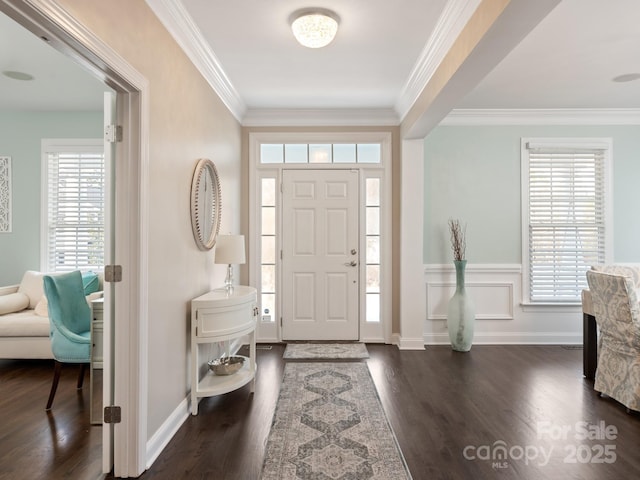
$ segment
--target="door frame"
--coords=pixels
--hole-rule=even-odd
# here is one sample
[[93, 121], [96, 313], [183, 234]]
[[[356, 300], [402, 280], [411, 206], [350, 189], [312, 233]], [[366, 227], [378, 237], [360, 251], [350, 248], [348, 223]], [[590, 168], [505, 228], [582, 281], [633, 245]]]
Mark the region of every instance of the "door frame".
[[[304, 132], [298, 131], [272, 131], [248, 132], [249, 160], [249, 235], [248, 244], [250, 261], [248, 265], [249, 283], [261, 293], [260, 258], [261, 239], [259, 227], [261, 219], [259, 202], [261, 198], [261, 179], [266, 178], [274, 178], [276, 183], [276, 252], [281, 250], [280, 240], [282, 233], [282, 204], [281, 197], [282, 171], [286, 169], [309, 169], [313, 170], [328, 169], [357, 169], [360, 173], [359, 219], [364, 218], [364, 198], [367, 178], [380, 178], [381, 198], [381, 216], [380, 220], [381, 238], [380, 254], [381, 262], [380, 322], [373, 324], [366, 321], [365, 314], [365, 269], [360, 268], [359, 323], [360, 341], [376, 343], [392, 343], [392, 309], [393, 287], [391, 282], [393, 266], [392, 261], [392, 170], [391, 166], [392, 152], [392, 132], [387, 130], [378, 131]], [[344, 163], [330, 164], [312, 163], [302, 164], [273, 163], [259, 164], [261, 144], [285, 144], [346, 143], [381, 143], [381, 160], [380, 164], [354, 163]], [[257, 328], [258, 342], [282, 342], [282, 335], [279, 317], [269, 322], [265, 322], [260, 314]], [[281, 270], [276, 259], [276, 292], [282, 292]], [[359, 248], [364, 255], [365, 241], [365, 233], [360, 228]], [[281, 303], [276, 301], [277, 317], [281, 311]]]
[[[122, 408], [122, 422], [103, 429], [103, 471], [112, 463], [115, 477], [139, 476], [146, 469], [147, 411], [147, 333], [148, 313], [146, 309], [148, 293], [146, 240], [148, 236], [148, 139], [149, 135], [148, 80], [57, 3], [44, 0], [0, 0], [0, 11], [39, 37], [46, 37], [50, 45], [76, 62], [117, 92], [117, 123], [123, 127], [123, 141], [117, 144], [116, 157], [119, 163], [116, 175], [115, 230], [116, 260], [123, 268], [122, 282], [112, 284], [113, 294], [117, 299], [113, 306], [115, 318], [114, 361], [115, 376], [114, 381], [115, 404]], [[110, 298], [109, 289], [105, 287], [105, 311]], [[110, 430], [113, 434], [113, 450], [110, 449]]]

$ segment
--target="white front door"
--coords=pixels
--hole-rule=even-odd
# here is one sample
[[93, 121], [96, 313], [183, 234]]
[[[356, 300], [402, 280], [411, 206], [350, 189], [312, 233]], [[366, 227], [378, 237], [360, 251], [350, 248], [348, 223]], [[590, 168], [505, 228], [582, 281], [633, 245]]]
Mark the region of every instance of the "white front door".
[[283, 174], [282, 211], [282, 340], [359, 340], [359, 172], [355, 170], [284, 170]]

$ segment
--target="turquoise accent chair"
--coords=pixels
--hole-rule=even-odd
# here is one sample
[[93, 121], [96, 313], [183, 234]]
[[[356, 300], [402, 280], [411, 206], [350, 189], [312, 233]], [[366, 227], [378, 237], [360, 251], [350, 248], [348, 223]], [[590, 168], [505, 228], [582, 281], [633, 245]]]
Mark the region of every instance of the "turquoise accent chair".
[[57, 388], [63, 363], [81, 364], [77, 385], [78, 390], [82, 388], [87, 364], [90, 362], [91, 348], [90, 328], [91, 322], [91, 309], [86, 300], [83, 285], [82, 275], [80, 270], [68, 273], [43, 276], [44, 291], [47, 298], [50, 323], [50, 332], [51, 346], [55, 362], [54, 377], [46, 409], [50, 411]]

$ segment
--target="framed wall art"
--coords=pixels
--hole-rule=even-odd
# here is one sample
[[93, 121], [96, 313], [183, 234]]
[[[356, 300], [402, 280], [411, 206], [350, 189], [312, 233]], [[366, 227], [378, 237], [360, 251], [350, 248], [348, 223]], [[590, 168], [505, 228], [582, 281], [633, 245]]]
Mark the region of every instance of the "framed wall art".
[[0, 233], [6, 233], [11, 232], [12, 222], [11, 213], [11, 181], [12, 177], [11, 172], [11, 157], [5, 156], [0, 156]]

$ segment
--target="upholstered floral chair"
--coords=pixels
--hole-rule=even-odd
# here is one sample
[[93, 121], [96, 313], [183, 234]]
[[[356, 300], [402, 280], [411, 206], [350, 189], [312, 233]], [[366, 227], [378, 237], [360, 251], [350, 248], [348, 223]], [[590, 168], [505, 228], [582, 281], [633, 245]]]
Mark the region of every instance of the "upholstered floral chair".
[[589, 270], [586, 274], [591, 294], [596, 321], [600, 330], [598, 341], [598, 359], [594, 386], [595, 390], [616, 400], [632, 410], [640, 411], [640, 307], [634, 269], [622, 266], [616, 269], [604, 271]]

